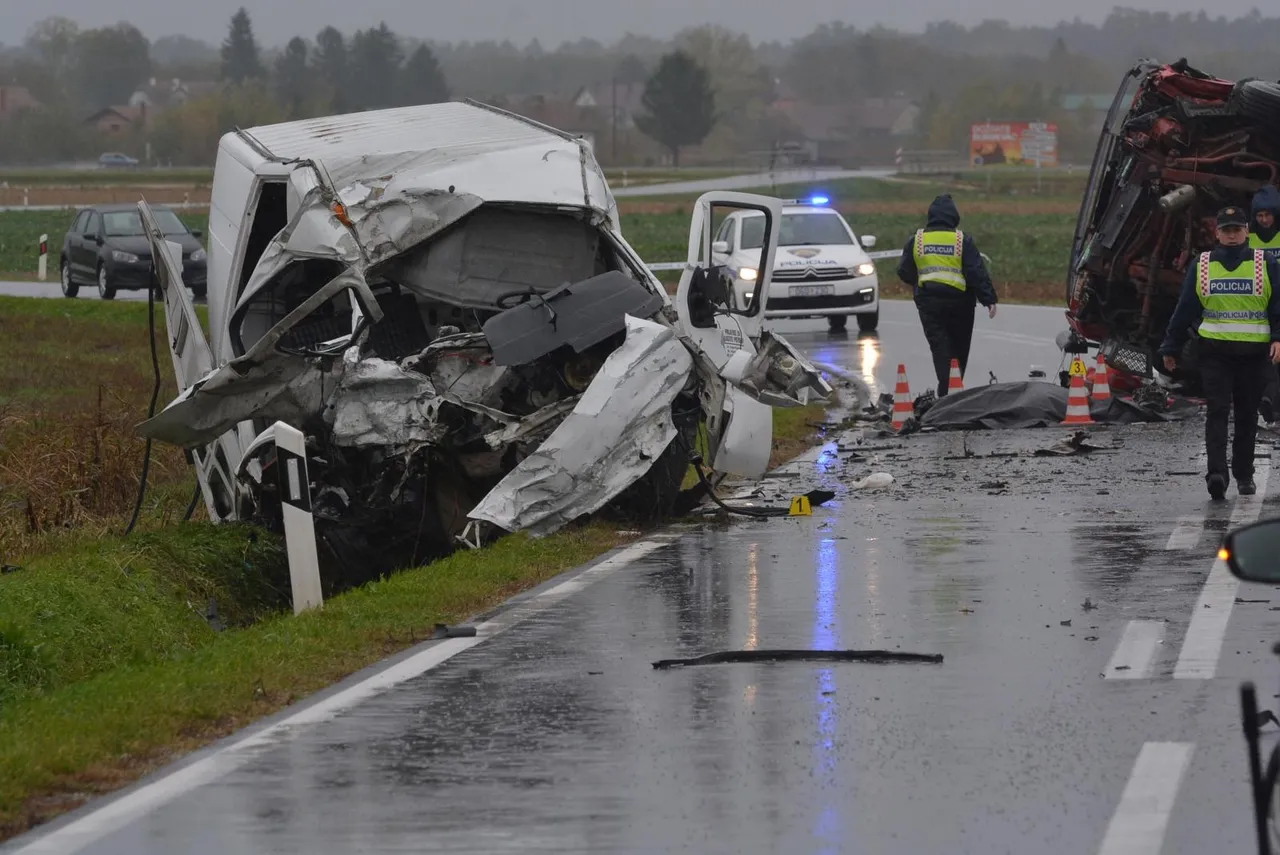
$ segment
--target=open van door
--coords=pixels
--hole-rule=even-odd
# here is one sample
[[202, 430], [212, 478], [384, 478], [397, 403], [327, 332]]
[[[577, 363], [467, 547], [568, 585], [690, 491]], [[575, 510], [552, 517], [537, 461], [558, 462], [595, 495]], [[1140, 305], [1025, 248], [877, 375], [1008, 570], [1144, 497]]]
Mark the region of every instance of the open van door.
[[[767, 303], [782, 212], [781, 199], [737, 192], [712, 192], [700, 196], [693, 209], [686, 262], [674, 300], [681, 330], [714, 366], [724, 386], [723, 401], [703, 400], [713, 454], [711, 462], [715, 470], [755, 478], [765, 473], [772, 446], [772, 406], [802, 406], [831, 396], [832, 390], [815, 367], [779, 335], [764, 330], [764, 309]], [[766, 220], [756, 284], [751, 304], [743, 308], [733, 308], [732, 272], [713, 263], [713, 234], [721, 219], [737, 209], [762, 212]]]
[[[214, 371], [214, 359], [190, 294], [182, 278], [182, 249], [179, 244], [166, 240], [148, 204], [140, 200], [138, 209], [151, 249], [153, 268], [164, 306], [167, 337], [179, 395], [185, 394]], [[230, 461], [239, 461], [239, 444], [234, 433], [229, 433], [200, 448], [191, 448], [191, 460], [211, 519], [216, 522], [234, 518], [236, 505]]]

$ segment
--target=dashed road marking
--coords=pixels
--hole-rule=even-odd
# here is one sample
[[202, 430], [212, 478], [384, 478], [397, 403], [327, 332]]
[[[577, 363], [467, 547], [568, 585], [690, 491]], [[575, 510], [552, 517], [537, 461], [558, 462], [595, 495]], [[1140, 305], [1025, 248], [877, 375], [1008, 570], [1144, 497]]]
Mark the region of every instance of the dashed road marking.
[[1193, 743], [1149, 742], [1142, 747], [1118, 806], [1110, 821], [1098, 855], [1159, 855], [1179, 788], [1188, 767], [1195, 747]]
[[1165, 550], [1186, 550], [1196, 548], [1202, 536], [1205, 526], [1204, 514], [1180, 517], [1165, 546]]
[[1147, 679], [1151, 677], [1157, 654], [1164, 637], [1165, 625], [1164, 621], [1135, 620], [1128, 623], [1120, 641], [1104, 673], [1105, 679], [1125, 680]]
[[[1215, 558], [1209, 574], [1194, 609], [1174, 672], [1175, 679], [1212, 679], [1215, 675], [1225, 635], [1238, 590], [1239, 584], [1224, 562]], [[1235, 528], [1255, 521], [1260, 514], [1266, 493], [1270, 470], [1270, 459], [1258, 460], [1255, 473], [1257, 492], [1254, 496], [1238, 497], [1228, 527]]]

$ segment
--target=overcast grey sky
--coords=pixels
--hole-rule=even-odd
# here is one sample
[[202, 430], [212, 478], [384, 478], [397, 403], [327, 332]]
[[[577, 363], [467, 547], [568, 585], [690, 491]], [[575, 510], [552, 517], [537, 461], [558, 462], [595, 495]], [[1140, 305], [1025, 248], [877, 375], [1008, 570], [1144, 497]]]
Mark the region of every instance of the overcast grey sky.
[[[985, 18], [1004, 19], [1015, 25], [1055, 23], [1064, 16], [1100, 22], [1114, 6], [1194, 12], [1206, 7], [1204, 0], [1078, 0], [1068, 3], [1027, 0], [860, 0], [526, 0], [272, 0], [7, 0], [0, 0], [6, 27], [0, 39], [10, 44], [18, 43], [32, 24], [49, 15], [64, 15], [89, 28], [129, 20], [151, 38], [180, 33], [218, 44], [224, 37], [229, 16], [242, 4], [250, 11], [259, 39], [266, 45], [280, 44], [298, 33], [310, 36], [329, 23], [346, 32], [384, 21], [404, 35], [443, 41], [510, 39], [522, 44], [535, 37], [548, 49], [566, 40], [589, 37], [608, 42], [628, 32], [665, 37], [686, 26], [715, 22], [749, 34], [754, 40], [789, 40], [807, 33], [820, 23], [840, 20], [863, 28], [877, 23], [904, 30], [919, 30], [928, 22], [944, 18], [972, 24]], [[1213, 0], [1210, 15], [1236, 17], [1275, 0]]]

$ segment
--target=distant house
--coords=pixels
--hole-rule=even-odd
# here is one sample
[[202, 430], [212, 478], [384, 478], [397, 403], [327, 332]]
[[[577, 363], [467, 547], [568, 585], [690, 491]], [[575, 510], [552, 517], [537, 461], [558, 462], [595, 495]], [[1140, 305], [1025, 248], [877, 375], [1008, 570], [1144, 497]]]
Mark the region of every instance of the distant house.
[[501, 99], [503, 108], [532, 120], [572, 135], [584, 138], [593, 149], [599, 132], [599, 116], [593, 108], [579, 106], [575, 99], [546, 95], [535, 95], [522, 98]]
[[916, 101], [902, 96], [852, 99], [842, 103], [812, 103], [799, 98], [783, 96], [774, 105], [774, 110], [784, 118], [798, 135], [797, 139], [784, 141], [789, 148], [806, 150], [813, 160], [823, 163], [847, 165], [892, 163], [897, 147], [916, 133], [921, 107]]
[[0, 121], [3, 121], [23, 111], [39, 109], [43, 106], [30, 92], [26, 87], [18, 86], [0, 86]]
[[1063, 96], [1060, 103], [1063, 110], [1076, 118], [1076, 125], [1091, 136], [1101, 132], [1107, 114], [1115, 98], [1115, 93], [1087, 93], [1083, 94], [1067, 94]]
[[635, 116], [644, 112], [643, 100], [646, 84], [642, 82], [613, 84], [609, 82], [579, 89], [573, 99], [573, 103], [582, 110], [591, 111], [611, 128], [615, 116], [619, 131], [631, 131], [635, 126]]
[[172, 108], [181, 106], [192, 100], [215, 93], [222, 87], [220, 83], [209, 81], [183, 81], [178, 78], [167, 80], [151, 79], [137, 89], [129, 98], [128, 107], [148, 107], [153, 114]]
[[95, 127], [102, 135], [113, 136], [136, 128], [148, 126], [151, 116], [145, 103], [139, 106], [125, 105], [112, 106], [101, 109], [87, 118], [85, 124]]

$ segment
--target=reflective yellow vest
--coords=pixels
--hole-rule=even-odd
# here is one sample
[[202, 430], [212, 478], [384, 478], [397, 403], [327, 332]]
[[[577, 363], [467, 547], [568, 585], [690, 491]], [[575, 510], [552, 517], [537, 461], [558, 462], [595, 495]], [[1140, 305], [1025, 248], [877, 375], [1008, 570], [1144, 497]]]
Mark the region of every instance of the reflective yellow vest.
[[913, 248], [913, 256], [917, 267], [919, 283], [936, 282], [953, 287], [963, 292], [966, 288], [962, 261], [964, 236], [960, 230], [922, 230], [917, 231]]
[[1200, 254], [1197, 271], [1197, 291], [1203, 310], [1203, 319], [1199, 329], [1200, 338], [1231, 341], [1268, 343], [1272, 339], [1268, 311], [1272, 286], [1265, 261], [1264, 251], [1259, 249], [1254, 252], [1251, 260], [1242, 262], [1235, 270], [1229, 271], [1220, 262], [1212, 261], [1208, 252]]
[[1251, 232], [1249, 236], [1249, 247], [1256, 249], [1261, 249], [1265, 250], [1268, 258], [1280, 260], [1280, 230], [1268, 241], [1263, 241], [1259, 235]]

